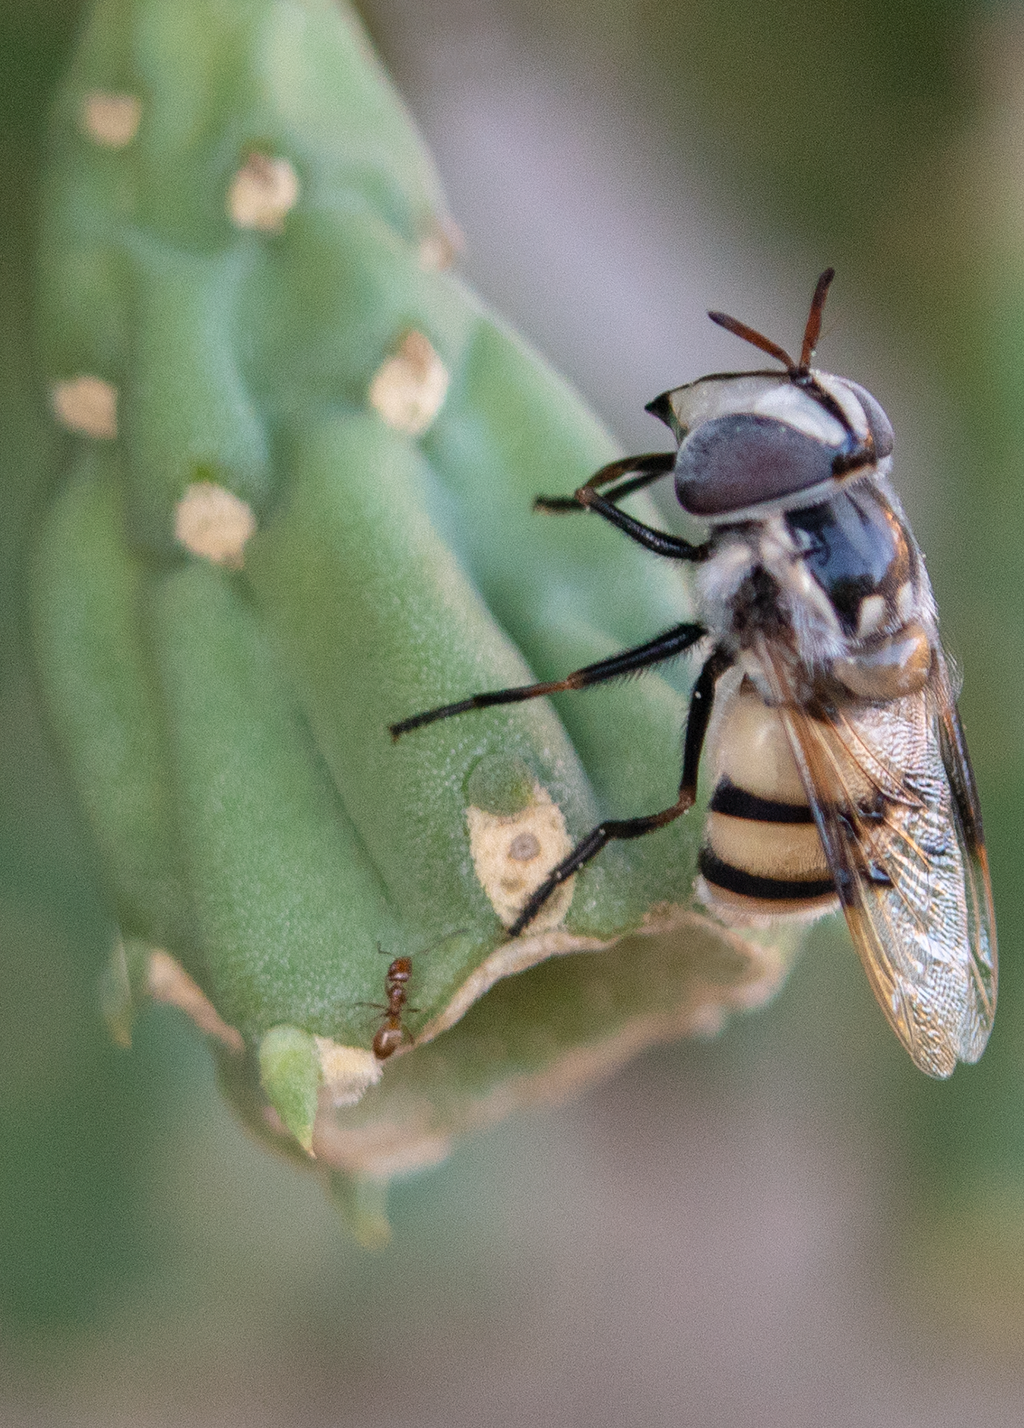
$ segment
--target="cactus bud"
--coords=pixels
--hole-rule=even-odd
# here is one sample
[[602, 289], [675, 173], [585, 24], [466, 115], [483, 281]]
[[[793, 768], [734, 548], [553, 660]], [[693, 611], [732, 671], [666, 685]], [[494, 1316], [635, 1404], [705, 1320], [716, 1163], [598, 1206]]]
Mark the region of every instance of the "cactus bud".
[[[40, 336], [55, 419], [68, 433], [34, 556], [34, 622], [39, 671], [124, 938], [105, 983], [108, 1020], [123, 1043], [137, 994], [175, 1002], [212, 1038], [226, 1092], [253, 1129], [286, 1155], [315, 1162], [368, 1240], [382, 1237], [382, 1212], [369, 1187], [441, 1157], [453, 1138], [514, 1105], [575, 1090], [654, 1039], [715, 1029], [725, 1012], [757, 1004], [778, 984], [789, 951], [721, 929], [689, 907], [700, 824], [687, 818], [647, 839], [613, 845], [561, 889], [521, 939], [505, 935], [525, 897], [598, 817], [663, 807], [675, 796], [683, 699], [656, 674], [625, 687], [480, 711], [392, 742], [389, 724], [474, 691], [553, 677], [680, 621], [687, 601], [674, 573], [588, 518], [554, 522], [530, 510], [538, 490], [571, 491], [615, 454], [610, 438], [560, 379], [486, 309], [450, 269], [457, 245], [430, 162], [351, 13], [331, 0], [250, 0], [211, 8], [198, 0], [107, 0], [96, 5], [54, 111], [41, 264]], [[387, 983], [388, 962], [411, 958], [408, 986]]]

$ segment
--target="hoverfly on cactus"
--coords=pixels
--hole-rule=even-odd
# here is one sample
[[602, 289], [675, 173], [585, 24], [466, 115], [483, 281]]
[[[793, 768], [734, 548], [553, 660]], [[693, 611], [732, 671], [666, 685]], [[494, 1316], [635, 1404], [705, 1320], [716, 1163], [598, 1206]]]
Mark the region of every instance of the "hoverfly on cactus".
[[[527, 899], [509, 933], [520, 935], [556, 889], [614, 840], [640, 838], [685, 814], [695, 802], [700, 761], [707, 743], [714, 776], [696, 893], [726, 923], [756, 924], [783, 918], [811, 919], [841, 906], [873, 991], [889, 1023], [917, 1065], [931, 1076], [948, 1077], [957, 1063], [978, 1061], [992, 1025], [996, 994], [995, 928], [978, 799], [924, 562], [889, 480], [894, 432], [878, 401], [856, 382], [811, 367], [833, 269], [817, 282], [798, 360], [748, 325], [715, 311], [710, 318], [781, 364], [781, 369], [712, 374], [658, 396], [647, 408], [672, 430], [678, 449], [627, 458], [603, 467], [570, 497], [538, 497], [536, 507], [547, 512], [593, 511], [654, 554], [695, 565], [696, 620], [678, 625], [643, 644], [554, 681], [484, 693], [404, 719], [390, 727], [393, 737], [466, 711], [595, 685], [698, 649], [704, 658], [690, 698], [678, 799], [666, 809], [597, 825]], [[697, 545], [634, 519], [620, 508], [621, 500], [671, 472], [682, 510], [710, 526], [708, 539]]]

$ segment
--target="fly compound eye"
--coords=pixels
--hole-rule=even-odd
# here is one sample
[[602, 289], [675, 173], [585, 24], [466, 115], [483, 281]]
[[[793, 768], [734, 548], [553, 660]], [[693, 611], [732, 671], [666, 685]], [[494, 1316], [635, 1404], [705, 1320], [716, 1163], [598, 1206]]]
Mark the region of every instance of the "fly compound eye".
[[780, 421], [757, 415], [747, 413], [722, 416], [705, 422], [687, 436], [680, 447], [675, 468], [676, 497], [688, 513], [707, 518], [723, 515], [800, 492], [832, 478], [837, 448]]
[[873, 442], [875, 459], [880, 460], [892, 453], [894, 445], [894, 433], [890, 420], [877, 400], [861, 385], [847, 378], [836, 379], [838, 385], [844, 386], [854, 394], [864, 413]]

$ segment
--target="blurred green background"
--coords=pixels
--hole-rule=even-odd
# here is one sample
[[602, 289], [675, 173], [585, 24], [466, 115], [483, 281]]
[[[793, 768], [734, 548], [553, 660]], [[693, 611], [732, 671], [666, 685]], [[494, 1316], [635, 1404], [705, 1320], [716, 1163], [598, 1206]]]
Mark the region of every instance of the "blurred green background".
[[983, 1063], [940, 1085], [918, 1075], [886, 1029], [840, 928], [818, 927], [782, 996], [716, 1041], [653, 1052], [579, 1104], [520, 1118], [462, 1146], [443, 1168], [395, 1188], [393, 1246], [370, 1256], [341, 1236], [317, 1186], [250, 1144], [218, 1099], [206, 1050], [171, 1012], [150, 1012], [128, 1057], [107, 1047], [93, 993], [109, 934], [86, 843], [37, 713], [23, 647], [20, 560], [47, 468], [48, 422], [27, 354], [36, 188], [47, 96], [74, 40], [76, 7], [4, 0], [0, 8], [0, 93], [4, 187], [0, 289], [2, 520], [0, 902], [0, 1421], [13, 1424], [679, 1423], [723, 1424], [1018, 1424], [1024, 1364], [1024, 1111], [1016, 966], [1022, 906], [1013, 869], [1024, 834], [1021, 430], [1024, 418], [1024, 15], [1017, 6], [930, 4], [585, 3], [581, 0], [454, 0], [435, 16], [413, 0], [374, 0], [362, 13], [433, 148], [467, 244], [463, 266], [479, 287], [574, 379], [632, 450], [656, 444], [641, 405], [661, 389], [744, 359], [703, 315], [713, 305], [793, 343], [816, 275], [829, 262], [839, 270], [820, 349], [821, 364], [866, 383], [898, 428], [897, 481], [928, 559], [949, 647], [964, 669], [963, 711], [983, 797], [1003, 956], [1000, 1015]]

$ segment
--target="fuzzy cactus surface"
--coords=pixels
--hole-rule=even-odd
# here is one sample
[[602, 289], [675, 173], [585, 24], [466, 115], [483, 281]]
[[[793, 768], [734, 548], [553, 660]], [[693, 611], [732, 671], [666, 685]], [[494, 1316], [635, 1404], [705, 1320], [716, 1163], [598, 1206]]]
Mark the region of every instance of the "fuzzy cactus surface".
[[[358, 1189], [441, 1157], [452, 1138], [523, 1103], [578, 1088], [658, 1038], [716, 1029], [726, 1012], [760, 1003], [780, 982], [794, 939], [727, 932], [691, 904], [700, 812], [640, 841], [609, 845], [517, 940], [505, 934], [525, 896], [598, 819], [660, 809], [676, 798], [685, 699], [661, 677], [466, 715], [391, 741], [389, 723], [479, 690], [557, 677], [686, 619], [687, 595], [679, 574], [591, 517], [552, 519], [531, 512], [536, 492], [570, 492], [617, 452], [610, 437], [563, 381], [482, 304], [455, 272], [456, 239], [431, 162], [352, 13], [326, 0], [97, 0], [54, 108], [41, 248], [38, 336], [60, 463], [35, 541], [33, 610], [38, 671], [121, 932], [105, 979], [105, 1007], [116, 1038], [129, 1042], [134, 1009], [149, 996], [182, 1006], [214, 1041], [230, 1099], [265, 1139], [323, 1173], [368, 1240], [383, 1223]], [[413, 958], [400, 1047], [384, 1061], [373, 1054], [390, 958]]]

